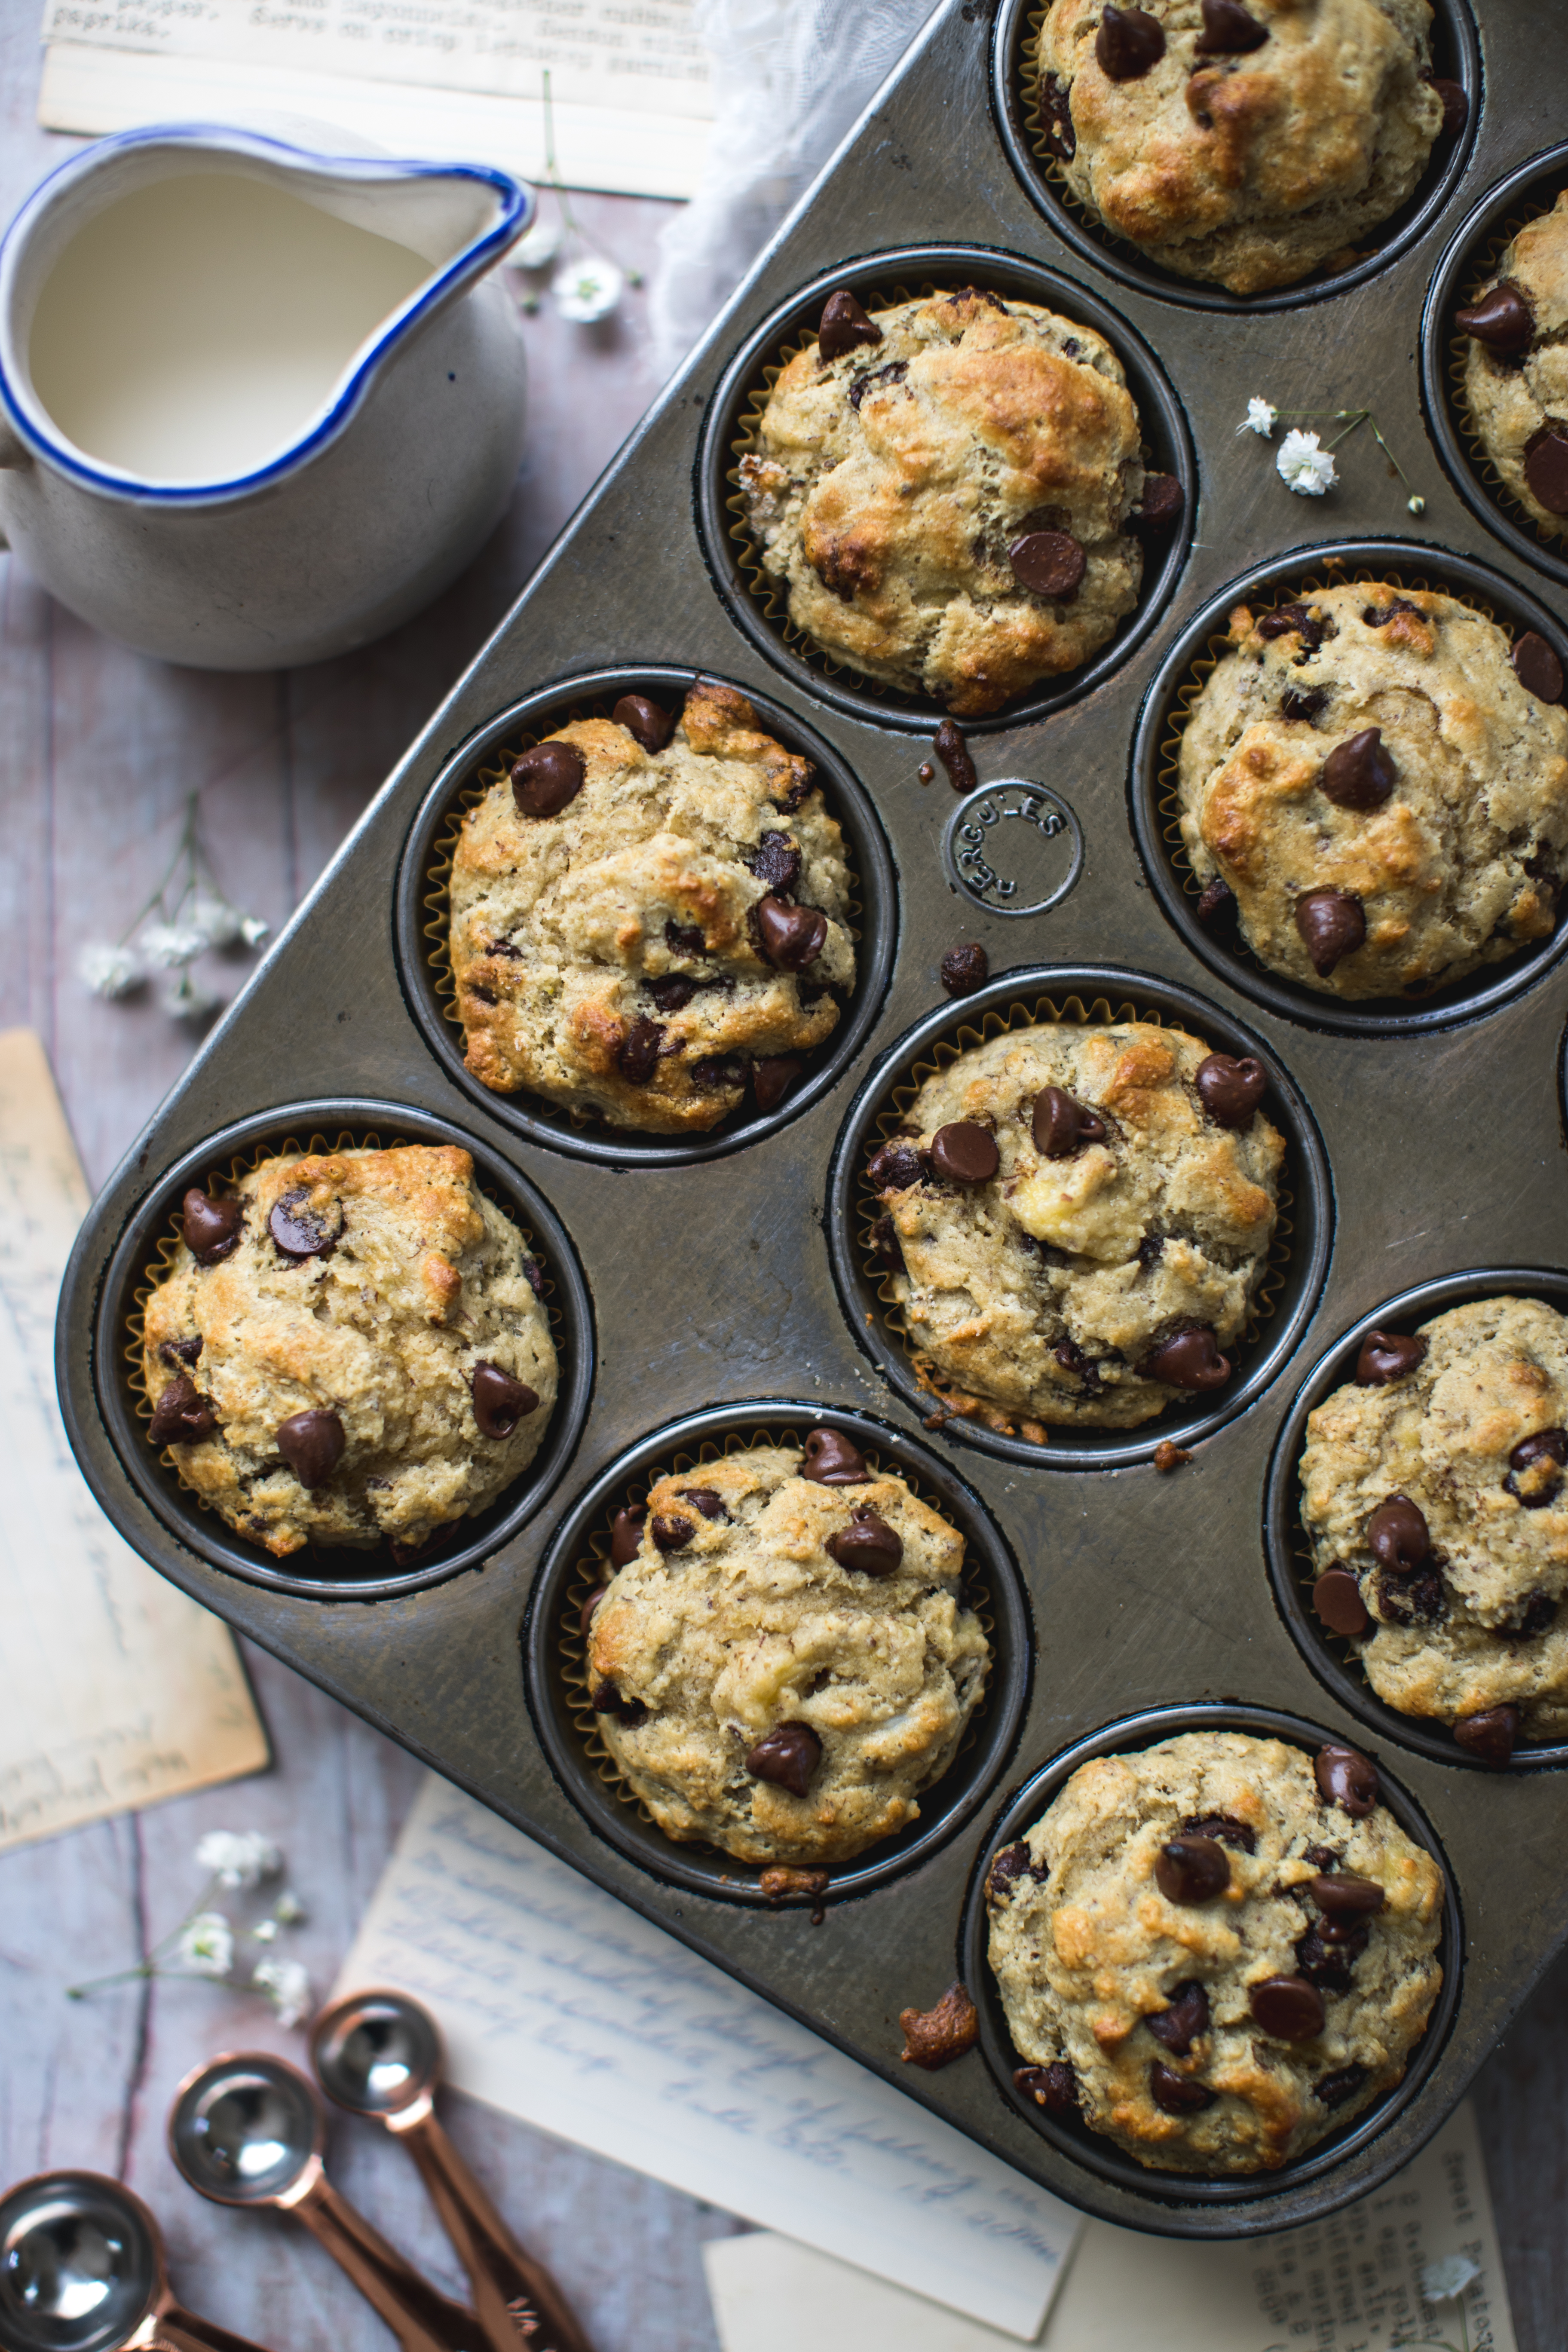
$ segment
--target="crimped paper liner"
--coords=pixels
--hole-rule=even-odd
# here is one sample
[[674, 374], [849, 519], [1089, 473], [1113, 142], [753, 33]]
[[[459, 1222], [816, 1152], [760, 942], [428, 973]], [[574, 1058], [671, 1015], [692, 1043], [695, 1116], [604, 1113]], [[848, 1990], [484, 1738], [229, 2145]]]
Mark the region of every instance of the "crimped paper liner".
[[[584, 1761], [594, 1776], [647, 1827], [667, 1837], [605, 1743], [589, 1697], [588, 1643], [580, 1618], [587, 1594], [610, 1581], [609, 1552], [615, 1516], [621, 1508], [645, 1503], [651, 1487], [667, 1476], [689, 1475], [705, 1464], [760, 1446], [799, 1448], [799, 1423], [728, 1433], [721, 1445], [710, 1440], [637, 1474], [605, 1512], [600, 1525], [589, 1533], [588, 1545], [566, 1574], [558, 1601], [556, 1636], [567, 1703]], [[977, 1618], [992, 1649], [980, 1699], [942, 1777], [920, 1793], [920, 1822], [928, 1823], [931, 1807], [961, 1759], [973, 1746], [986, 1711], [994, 1657], [995, 1623], [990, 1592], [967, 1539], [961, 1572], [961, 1602]], [[869, 1445], [862, 1453], [872, 1471], [896, 1476], [962, 1535], [942, 1497], [926, 1491], [917, 1472]], [[669, 1840], [686, 1852], [717, 1860], [727, 1874], [745, 1872], [752, 1867], [703, 1840]], [[854, 1858], [856, 1864], [875, 1853], [879, 1841]]]
[[[464, 820], [497, 784], [507, 782], [511, 768], [521, 754], [565, 726], [594, 719], [610, 719], [616, 698], [608, 696], [571, 704], [544, 732], [523, 726], [505, 745], [491, 751], [454, 793], [446, 816], [432, 842], [425, 878], [423, 938], [425, 960], [443, 1018], [463, 1038], [465, 1034], [450, 955], [450, 877]], [[558, 1127], [609, 1135], [634, 1147], [639, 1139], [664, 1142], [679, 1139], [661, 1131], [615, 1126], [591, 1111], [520, 1089], [498, 1100], [526, 1099], [532, 1116]], [[861, 945], [863, 900], [851, 838], [840, 825], [841, 841], [847, 878], [847, 904], [844, 927], [858, 950]], [[689, 1139], [699, 1143], [725, 1133], [744, 1112], [744, 1105], [710, 1128]], [[812, 1052], [818, 1056], [831, 1052], [837, 1028]], [[835, 819], [829, 783], [824, 791], [824, 803]], [[759, 715], [759, 727], [768, 723]]]
[[[1193, 660], [1171, 703], [1159, 751], [1154, 802], [1169, 865], [1186, 897], [1196, 902], [1203, 887], [1191, 866], [1180, 824], [1180, 753], [1182, 739], [1195, 699], [1231, 642], [1223, 629], [1209, 636], [1206, 652]], [[1257, 619], [1278, 608], [1347, 584], [1384, 585], [1443, 593], [1494, 623], [1512, 644], [1516, 625], [1481, 595], [1420, 570], [1392, 562], [1378, 567], [1328, 563], [1286, 585], [1249, 590], [1244, 583], [1236, 590], [1234, 604], [1246, 604]], [[1260, 961], [1239, 936], [1230, 952], [1233, 960], [1272, 982], [1282, 977]], [[1442, 982], [1426, 995], [1409, 999], [1356, 1000], [1370, 1006], [1405, 1003], [1417, 1007], [1436, 999], [1450, 982]], [[1467, 982], [1504, 968], [1514, 959], [1510, 956], [1482, 963], [1464, 977]], [[1325, 1005], [1336, 1001], [1325, 991]]]
[[[1539, 543], [1559, 555], [1568, 548], [1568, 516], [1555, 529], [1544, 524], [1521, 504], [1501, 478], [1485, 447], [1470, 411], [1465, 386], [1470, 339], [1450, 326], [1447, 342], [1449, 409], [1458, 433], [1468, 452], [1474, 473], [1499, 509], [1521, 530], [1533, 533]], [[1495, 276], [1504, 249], [1523, 228], [1553, 209], [1559, 190], [1554, 187], [1550, 197], [1510, 218], [1480, 247], [1464, 284], [1461, 307], [1476, 303], [1489, 280]]]
[[[917, 1347], [907, 1329], [890, 1271], [876, 1255], [871, 1231], [884, 1211], [865, 1173], [873, 1154], [868, 1151], [858, 1179], [856, 1209], [862, 1272], [881, 1306], [883, 1327], [897, 1339], [920, 1385], [936, 1402], [935, 1423], [950, 1418], [975, 1419], [997, 1434], [1040, 1445], [1051, 1444], [1064, 1429], [1098, 1433], [1106, 1425], [1066, 1421], [1045, 1424], [962, 1390]], [[952, 1038], [939, 1040], [890, 1089], [872, 1129], [879, 1143], [890, 1139], [903, 1123], [921, 1087], [964, 1055], [996, 1037], [1058, 1024], [1113, 1025], [1132, 1022], [1166, 1026], [1161, 1010], [1095, 997], [1087, 1007], [1076, 993], [1058, 1002], [1045, 996], [987, 1012], [978, 1024], [963, 1024]], [[1294, 1193], [1280, 1181], [1274, 1232], [1239, 1345], [1254, 1347], [1274, 1312], [1290, 1265]], [[1156, 1429], [1161, 1415], [1157, 1413], [1121, 1434]], [[1280, 1129], [1289, 1150], [1294, 1142], [1287, 1129]]]
[[[125, 1376], [137, 1422], [151, 1423], [153, 1403], [147, 1391], [144, 1364], [144, 1314], [149, 1299], [172, 1274], [183, 1239], [180, 1207], [172, 1205], [152, 1257], [132, 1294], [132, 1309], [125, 1319]], [[294, 1136], [258, 1144], [233, 1157], [217, 1181], [230, 1189], [265, 1162], [281, 1158], [323, 1156], [335, 1152], [417, 1146], [421, 1139], [395, 1135], [384, 1145], [377, 1131], [340, 1130], [333, 1140], [314, 1130], [302, 1145]], [[556, 1302], [556, 1286], [550, 1269], [516, 1203], [493, 1186], [476, 1165], [473, 1179], [479, 1191], [504, 1213], [521, 1237], [526, 1253], [540, 1267], [551, 1337], [560, 1359], [566, 1342], [565, 1318]], [[172, 1444], [159, 1454], [160, 1465], [174, 1479], [183, 1496], [201, 1511], [222, 1518], [213, 1503], [186, 1482]], [[337, 1545], [305, 1548], [363, 1561], [384, 1548], [384, 1542], [368, 1546]], [[453, 1532], [464, 1525], [461, 1519], [447, 1524]], [[502, 1498], [499, 1495], [484, 1507], [487, 1510]], [[517, 1475], [526, 1478], [532, 1461]]]

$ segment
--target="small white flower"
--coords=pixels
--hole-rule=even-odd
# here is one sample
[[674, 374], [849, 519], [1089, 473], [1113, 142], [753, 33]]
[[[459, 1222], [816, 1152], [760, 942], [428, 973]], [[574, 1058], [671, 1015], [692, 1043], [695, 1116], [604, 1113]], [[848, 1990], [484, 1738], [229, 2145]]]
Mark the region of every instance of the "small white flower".
[[1480, 2273], [1479, 2265], [1463, 2255], [1454, 2254], [1425, 2266], [1421, 2273], [1421, 2288], [1425, 2299], [1431, 2304], [1459, 2298]]
[[245, 918], [242, 911], [215, 893], [199, 888], [193, 898], [188, 913], [190, 927], [203, 931], [210, 947], [220, 949], [230, 947], [242, 938]]
[[1270, 438], [1279, 413], [1277, 406], [1259, 397], [1251, 397], [1248, 402], [1247, 416], [1236, 429], [1237, 434], [1249, 431], [1266, 439]]
[[510, 250], [507, 258], [510, 267], [526, 270], [536, 270], [548, 267], [555, 258], [563, 244], [563, 227], [558, 220], [546, 220], [541, 215]]
[[1321, 448], [1318, 435], [1293, 429], [1287, 434], [1278, 451], [1276, 464], [1279, 476], [1295, 494], [1320, 497], [1336, 481], [1336, 468], [1332, 456]]
[[153, 964], [170, 969], [184, 965], [205, 951], [211, 943], [207, 929], [191, 920], [172, 923], [161, 921], [146, 924], [140, 935], [139, 945]]
[[200, 1839], [195, 1853], [196, 1864], [227, 1889], [252, 1889], [281, 1870], [283, 1856], [278, 1846], [259, 1832], [236, 1832], [219, 1830], [208, 1832]]
[[251, 1978], [252, 1986], [267, 1994], [282, 2026], [291, 2027], [299, 2023], [311, 2005], [311, 1990], [308, 1971], [298, 1960], [268, 1958], [258, 1963]]
[[77, 960], [77, 974], [86, 988], [96, 996], [111, 1001], [125, 998], [144, 984], [147, 974], [142, 959], [131, 948], [95, 941], [83, 946]]
[[262, 945], [269, 936], [270, 926], [265, 919], [252, 914], [246, 914], [240, 919], [239, 934], [247, 947], [256, 949]]
[[551, 283], [561, 315], [574, 323], [594, 323], [612, 314], [620, 301], [624, 282], [622, 272], [612, 261], [589, 255], [563, 265]]
[[279, 1897], [274, 1906], [274, 1916], [280, 1926], [290, 1927], [302, 1925], [309, 1916], [306, 1906], [295, 1889], [287, 1888]]
[[1418, 516], [1424, 514], [1426, 507], [1425, 499], [1419, 495], [1412, 495], [1407, 501], [1407, 510], [1413, 515]]
[[275, 1942], [279, 1932], [279, 1925], [276, 1917], [268, 1917], [264, 1919], [251, 1930], [253, 1939], [267, 1946]]
[[233, 1968], [234, 1937], [230, 1923], [223, 1914], [205, 1911], [190, 1919], [180, 1931], [175, 1955], [190, 1973], [215, 1978], [226, 1978]]
[[204, 1021], [221, 1007], [224, 1002], [222, 994], [205, 983], [195, 981], [187, 968], [182, 968], [175, 978], [167, 982], [161, 992], [160, 1001], [163, 1009], [171, 1018]]

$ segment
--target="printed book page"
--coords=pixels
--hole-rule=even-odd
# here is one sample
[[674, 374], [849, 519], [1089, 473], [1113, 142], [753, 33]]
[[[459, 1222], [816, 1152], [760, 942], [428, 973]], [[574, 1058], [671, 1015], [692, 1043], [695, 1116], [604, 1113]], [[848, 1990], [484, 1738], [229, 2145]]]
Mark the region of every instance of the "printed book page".
[[513, 2116], [771, 2228], [871, 2267], [985, 2323], [988, 2341], [1034, 2340], [1080, 2223], [1075, 2212], [432, 1774], [398, 1843], [334, 1990], [391, 1986], [420, 1998], [441, 2024], [455, 2085]]
[[151, 1569], [110, 1526], [76, 1467], [58, 1412], [53, 1367], [54, 1317], [61, 1276], [89, 1196], [40, 1040], [27, 1029], [0, 1033], [0, 1450], [9, 1468], [0, 1528], [0, 1851], [266, 1767], [269, 1749], [227, 1628]]

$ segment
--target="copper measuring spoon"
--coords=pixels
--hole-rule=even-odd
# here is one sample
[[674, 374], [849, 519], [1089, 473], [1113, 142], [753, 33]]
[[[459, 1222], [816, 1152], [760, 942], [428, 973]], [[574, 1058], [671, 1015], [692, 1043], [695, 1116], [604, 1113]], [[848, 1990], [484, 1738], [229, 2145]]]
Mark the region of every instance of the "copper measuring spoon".
[[404, 2259], [328, 2181], [324, 2169], [325, 2112], [314, 2087], [299, 2070], [267, 2053], [223, 2054], [186, 2078], [176, 2095], [169, 2121], [169, 2145], [174, 2163], [191, 2186], [212, 2201], [233, 2206], [273, 2206], [297, 2217], [340, 2265], [395, 2335], [405, 2352], [491, 2352], [475, 2313], [441, 2294]]
[[324, 2091], [346, 2110], [379, 2123], [407, 2147], [469, 2277], [476, 2306], [494, 2352], [513, 2352], [522, 2344], [534, 2352], [593, 2352], [586, 2337], [549, 2272], [524, 2253], [434, 2115], [434, 2094], [444, 2069], [444, 2052], [435, 2021], [421, 2005], [400, 1992], [375, 1990], [352, 1994], [324, 2009], [311, 2028], [310, 2058]]
[[118, 2180], [89, 2171], [58, 2171], [25, 2179], [0, 2200], [0, 2346], [4, 2352], [262, 2352], [253, 2342], [184, 2310], [172, 2294], [161, 2233], [148, 2207]]

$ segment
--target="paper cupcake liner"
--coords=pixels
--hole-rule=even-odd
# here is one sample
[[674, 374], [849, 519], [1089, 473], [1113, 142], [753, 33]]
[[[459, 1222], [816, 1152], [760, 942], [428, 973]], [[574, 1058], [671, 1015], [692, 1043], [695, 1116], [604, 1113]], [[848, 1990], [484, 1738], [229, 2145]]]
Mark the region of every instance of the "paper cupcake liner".
[[[1470, 339], [1450, 326], [1445, 345], [1449, 405], [1454, 424], [1476, 477], [1500, 510], [1522, 531], [1532, 535], [1542, 546], [1561, 556], [1568, 546], [1568, 516], [1555, 529], [1544, 524], [1520, 501], [1502, 479], [1484, 445], [1468, 404], [1466, 382]], [[1487, 282], [1495, 275], [1504, 249], [1525, 226], [1552, 210], [1559, 190], [1553, 189], [1550, 195], [1513, 215], [1478, 248], [1461, 285], [1463, 305], [1477, 303]]]

